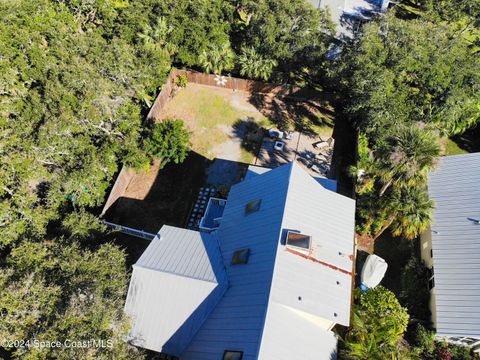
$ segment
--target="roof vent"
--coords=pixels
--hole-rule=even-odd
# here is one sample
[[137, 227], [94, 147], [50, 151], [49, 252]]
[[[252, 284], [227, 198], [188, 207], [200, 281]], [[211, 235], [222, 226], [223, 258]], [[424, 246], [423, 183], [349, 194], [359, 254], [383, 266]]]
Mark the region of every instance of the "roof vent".
[[307, 253], [309, 252], [311, 243], [311, 237], [297, 232], [290, 232], [290, 231], [287, 233], [286, 246], [291, 248], [295, 250]]
[[261, 199], [256, 199], [258, 200], [253, 200], [247, 203], [245, 207], [245, 214], [247, 215], [255, 212], [260, 210], [261, 203]]
[[244, 248], [246, 249], [241, 249], [234, 252], [232, 257], [231, 264], [232, 265], [247, 264], [249, 258], [250, 252], [249, 248]]

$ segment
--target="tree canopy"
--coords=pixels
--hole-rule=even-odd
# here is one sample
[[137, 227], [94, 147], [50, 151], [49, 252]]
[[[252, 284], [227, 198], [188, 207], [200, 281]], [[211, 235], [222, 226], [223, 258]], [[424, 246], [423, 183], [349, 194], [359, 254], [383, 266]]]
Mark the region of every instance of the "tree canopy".
[[[396, 234], [411, 238], [418, 236], [430, 223], [433, 205], [425, 192], [428, 173], [434, 169], [441, 149], [438, 144], [440, 138], [462, 133], [478, 123], [480, 116], [480, 94], [477, 90], [480, 84], [480, 61], [470, 43], [458, 35], [457, 27], [445, 21], [436, 21], [434, 15], [416, 16], [406, 19], [398, 17], [398, 13], [393, 12], [364, 25], [357, 41], [347, 48], [343, 58], [338, 62], [341, 76], [340, 82], [346, 95], [344, 102], [346, 115], [364, 138], [359, 144], [359, 160], [352, 172], [356, 179], [358, 197], [357, 230], [361, 233], [376, 238], [388, 227]], [[438, 6], [430, 3], [429, 8], [428, 15]]]
[[397, 358], [403, 351], [400, 345], [403, 335], [407, 328], [409, 317], [406, 309], [401, 306], [393, 293], [387, 289], [378, 285], [375, 289], [370, 289], [365, 293], [360, 295], [353, 307], [352, 316], [352, 325], [345, 339], [345, 349], [342, 354], [347, 359], [360, 359], [358, 360]]
[[389, 15], [384, 18], [365, 25], [358, 43], [347, 58], [349, 70], [353, 72], [349, 83], [351, 102], [351, 111], [357, 125], [360, 129], [377, 137], [380, 131], [398, 123], [414, 124], [423, 123], [426, 127], [447, 135], [462, 133], [480, 119], [480, 95], [477, 89], [480, 83], [480, 60], [473, 55], [467, 43], [456, 38], [453, 29], [446, 25], [433, 23], [423, 19], [403, 20]]
[[[113, 347], [56, 349], [41, 352], [33, 347], [4, 349], [10, 357], [26, 359], [49, 358], [142, 358], [142, 353], [130, 348], [123, 339], [129, 324], [122, 311], [127, 282], [127, 274], [124, 251], [112, 241], [116, 238], [98, 220], [96, 215], [120, 166], [144, 167], [156, 157], [163, 162], [182, 162], [189, 150], [189, 134], [179, 119], [150, 125], [144, 121], [146, 114], [173, 65], [201, 68], [206, 64], [216, 73], [232, 71], [239, 75], [241, 68], [237, 59], [243, 48], [253, 49], [262, 59], [262, 69], [243, 73], [248, 76], [290, 81], [298, 80], [292, 73], [315, 70], [318, 61], [322, 61], [331, 39], [331, 26], [326, 13], [314, 9], [307, 1], [275, 0], [248, 1], [156, 0], [131, 1], [127, 0], [20, 0], [0, 2], [0, 195], [0, 313], [0, 338], [13, 340], [96, 339], [113, 341]], [[311, 60], [307, 67], [299, 60], [302, 56]]]

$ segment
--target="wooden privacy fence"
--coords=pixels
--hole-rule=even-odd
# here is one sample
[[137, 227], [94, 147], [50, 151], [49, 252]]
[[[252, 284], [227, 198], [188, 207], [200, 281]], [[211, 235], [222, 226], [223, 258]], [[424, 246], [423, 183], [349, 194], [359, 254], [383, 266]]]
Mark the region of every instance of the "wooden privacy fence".
[[158, 119], [161, 111], [170, 98], [174, 85], [175, 80], [177, 76], [177, 70], [173, 69], [170, 73], [165, 84], [163, 85], [161, 90], [155, 100], [153, 105], [150, 110], [147, 116], [148, 119]]
[[[229, 89], [236, 91], [247, 91], [252, 93], [269, 94], [281, 97], [290, 97], [299, 99], [304, 98], [314, 98], [319, 95], [316, 91], [286, 84], [275, 84], [226, 76], [225, 77], [227, 81], [224, 85], [219, 85], [216, 79], [216, 75], [202, 73], [190, 70], [186, 70], [172, 69], [148, 114], [146, 118], [156, 120], [160, 118], [161, 112], [171, 96], [175, 85], [175, 79], [180, 75], [186, 76], [188, 81], [192, 83]], [[135, 170], [130, 168], [123, 167], [120, 172], [109, 195], [102, 212], [102, 217], [107, 211], [119, 198], [123, 196], [131, 180], [135, 174]]]
[[216, 78], [216, 75], [203, 73], [190, 70], [186, 70], [172, 69], [165, 84], [163, 86], [147, 116], [150, 119], [159, 119], [163, 108], [170, 98], [174, 88], [175, 80], [179, 75], [183, 75], [187, 77], [188, 82], [197, 84], [217, 87], [229, 89], [236, 91], [245, 91], [253, 93], [266, 94], [270, 94], [281, 97], [292, 97], [313, 98], [319, 95], [316, 91], [286, 84], [278, 84], [266, 83], [258, 81], [225, 76], [226, 82], [224, 85], [219, 85]]
[[127, 188], [131, 180], [135, 176], [135, 171], [134, 169], [123, 166], [112, 188], [102, 211], [101, 216], [103, 216], [107, 211], [118, 199], [124, 195]]
[[204, 85], [219, 87], [235, 90], [268, 94], [266, 93], [272, 93], [280, 95], [287, 95], [299, 90], [299, 87], [286, 84], [285, 85], [279, 84], [266, 83], [258, 81], [225, 76], [226, 81], [225, 85], [219, 85], [216, 79], [216, 75], [209, 74], [187, 70], [176, 70], [177, 75], [186, 75], [189, 82]]

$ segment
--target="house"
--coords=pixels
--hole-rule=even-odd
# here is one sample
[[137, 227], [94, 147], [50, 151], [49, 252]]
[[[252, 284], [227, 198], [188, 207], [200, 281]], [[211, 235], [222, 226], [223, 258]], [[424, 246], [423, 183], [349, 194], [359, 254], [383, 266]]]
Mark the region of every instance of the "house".
[[357, 31], [361, 22], [370, 20], [373, 16], [386, 10], [389, 5], [389, 0], [308, 0], [314, 7], [324, 9], [328, 8], [333, 22], [335, 23], [337, 32], [337, 38], [343, 41], [353, 39], [356, 31]]
[[430, 272], [429, 287], [431, 295], [430, 306], [434, 326], [438, 337], [456, 343], [472, 346], [480, 351], [480, 209], [480, 153], [442, 157], [437, 168], [429, 177], [428, 190], [430, 197], [435, 203], [434, 218], [430, 228], [421, 237], [421, 255]]
[[183, 359], [207, 360], [300, 359], [332, 359], [336, 358], [337, 338], [331, 330], [337, 324], [349, 326], [354, 262], [354, 222], [355, 204], [353, 200], [325, 188], [294, 162], [269, 170], [252, 170], [245, 180], [232, 187], [221, 215], [215, 214], [219, 226], [213, 231], [196, 231], [164, 226], [134, 266], [125, 307], [132, 320], [132, 327], [129, 337], [132, 344]]

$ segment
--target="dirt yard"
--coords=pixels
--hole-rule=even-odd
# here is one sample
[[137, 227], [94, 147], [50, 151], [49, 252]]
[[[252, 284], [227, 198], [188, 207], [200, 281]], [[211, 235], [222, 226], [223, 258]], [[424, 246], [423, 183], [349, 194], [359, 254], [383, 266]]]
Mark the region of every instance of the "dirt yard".
[[134, 176], [126, 190], [125, 194], [112, 205], [104, 216], [107, 221], [145, 231], [155, 233], [165, 224], [184, 227], [191, 209], [191, 204], [195, 201], [199, 188], [205, 183], [206, 177], [205, 169], [211, 161], [191, 152], [183, 164], [168, 164], [163, 169], [159, 169], [158, 164], [154, 164], [149, 171], [140, 172]]

